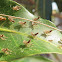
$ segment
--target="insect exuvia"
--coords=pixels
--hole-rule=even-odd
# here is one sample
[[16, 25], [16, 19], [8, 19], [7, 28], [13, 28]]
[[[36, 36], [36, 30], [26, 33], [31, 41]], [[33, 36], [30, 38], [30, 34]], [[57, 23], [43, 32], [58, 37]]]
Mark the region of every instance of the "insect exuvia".
[[40, 17], [39, 15], [38, 18], [35, 18], [32, 20], [37, 21]]
[[23, 25], [27, 23], [25, 22], [19, 21], [19, 24]]
[[35, 34], [31, 32], [31, 35], [34, 36], [38, 35], [38, 33], [35, 33]]
[[0, 20], [6, 20], [6, 18], [1, 16], [0, 15]]
[[21, 6], [14, 6], [12, 9], [17, 11], [18, 10], [22, 9], [19, 7]]
[[2, 50], [5, 54], [9, 55], [7, 54], [11, 54], [12, 51], [7, 48], [3, 48]]
[[8, 16], [9, 21], [11, 22], [15, 22], [11, 16]]
[[29, 47], [33, 44], [29, 43], [32, 41], [31, 40], [27, 41], [25, 40], [23, 41], [24, 45], [27, 45], [25, 46]]
[[[41, 17], [39, 16], [38, 18], [35, 18], [32, 20], [36, 21]], [[32, 25], [38, 25], [34, 22], [32, 22]]]
[[51, 30], [47, 31], [44, 31], [45, 34], [47, 34], [53, 31]]
[[2, 40], [6, 40], [7, 37], [1, 34], [0, 33], [0, 37]]
[[23, 42], [26, 46], [27, 42], [25, 39]]
[[44, 31], [43, 34], [40, 35], [46, 37], [49, 36], [52, 31], [53, 30], [47, 30], [49, 31]]
[[47, 41], [52, 42], [54, 40], [49, 40]]
[[24, 40], [23, 42], [26, 46], [29, 42], [30, 43], [31, 40], [27, 41]]

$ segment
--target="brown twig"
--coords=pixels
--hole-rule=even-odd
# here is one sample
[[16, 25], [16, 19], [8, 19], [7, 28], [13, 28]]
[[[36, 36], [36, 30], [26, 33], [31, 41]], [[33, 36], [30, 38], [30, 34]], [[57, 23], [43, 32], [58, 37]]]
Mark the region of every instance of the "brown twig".
[[40, 24], [53, 29], [59, 31], [61, 31], [62, 33], [62, 30], [55, 28], [46, 24], [35, 21], [24, 18], [12, 16], [3, 14], [0, 14], [2, 16], [7, 16], [8, 17], [9, 16], [15, 19], [20, 19], [29, 21]]

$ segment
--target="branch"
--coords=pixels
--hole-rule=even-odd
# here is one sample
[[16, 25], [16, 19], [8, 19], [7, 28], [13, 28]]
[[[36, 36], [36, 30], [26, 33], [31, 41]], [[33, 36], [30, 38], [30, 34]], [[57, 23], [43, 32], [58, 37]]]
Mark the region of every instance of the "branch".
[[1, 16], [5, 16], [9, 17], [9, 16], [15, 19], [20, 19], [29, 21], [40, 24], [53, 29], [58, 31], [62, 32], [62, 30], [55, 28], [46, 24], [35, 21], [24, 18], [12, 16], [3, 14], [0, 14]]

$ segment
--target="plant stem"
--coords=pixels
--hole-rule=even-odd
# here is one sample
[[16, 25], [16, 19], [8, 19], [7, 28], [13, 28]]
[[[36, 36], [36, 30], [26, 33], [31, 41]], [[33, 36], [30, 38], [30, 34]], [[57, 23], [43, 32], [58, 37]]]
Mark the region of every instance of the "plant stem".
[[58, 31], [62, 32], [62, 30], [55, 28], [46, 24], [35, 21], [24, 18], [12, 16], [3, 14], [0, 14], [1, 16], [5, 16], [9, 17], [9, 16], [15, 19], [20, 19], [29, 21], [40, 24], [53, 29]]

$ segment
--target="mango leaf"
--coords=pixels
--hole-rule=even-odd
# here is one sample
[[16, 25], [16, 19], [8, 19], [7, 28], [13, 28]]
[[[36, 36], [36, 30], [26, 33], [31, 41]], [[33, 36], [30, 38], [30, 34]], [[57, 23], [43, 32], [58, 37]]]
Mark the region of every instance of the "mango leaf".
[[41, 56], [34, 56], [32, 57], [28, 57], [17, 60], [11, 61], [12, 62], [53, 62], [53, 61], [45, 57]]
[[[0, 3], [0, 15], [3, 15], [1, 16], [6, 17], [6, 19], [5, 21], [5, 18], [4, 18], [0, 17], [1, 18], [2, 18], [2, 20], [0, 19], [0, 61], [6, 60], [9, 61], [15, 60], [21, 58], [28, 57], [26, 56], [31, 56], [36, 54], [51, 53], [57, 53], [62, 54], [61, 45], [61, 43], [62, 39], [61, 41], [62, 36], [60, 32], [56, 30], [55, 30], [56, 29], [57, 29], [55, 25], [51, 22], [47, 20], [41, 18], [37, 20], [39, 21], [36, 22], [40, 21], [39, 22], [44, 24], [42, 25], [38, 23], [33, 23], [36, 25], [32, 25], [32, 21], [29, 21], [31, 20], [35, 21], [32, 19], [38, 18], [32, 14], [21, 5], [11, 0], [1, 0]], [[22, 24], [18, 21], [27, 22], [23, 25], [20, 25]], [[47, 36], [47, 33], [45, 34], [46, 33], [43, 31], [48, 30], [45, 32], [50, 32]], [[14, 21], [11, 17], [14, 16], [15, 16], [14, 19]], [[52, 26], [50, 27], [49, 27], [45, 26], [45, 24], [49, 26]], [[55, 28], [54, 30], [51, 27]], [[10, 16], [10, 19], [7, 18], [9, 18]], [[20, 18], [21, 16], [21, 20]], [[27, 20], [28, 18], [29, 20]]]

